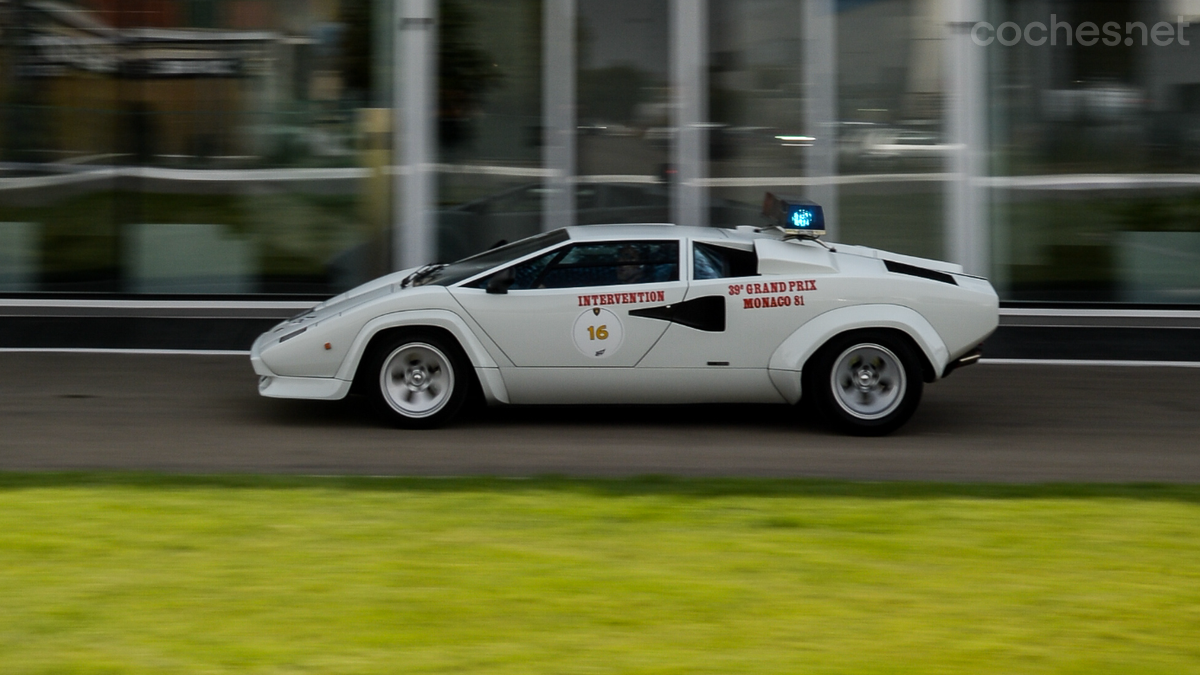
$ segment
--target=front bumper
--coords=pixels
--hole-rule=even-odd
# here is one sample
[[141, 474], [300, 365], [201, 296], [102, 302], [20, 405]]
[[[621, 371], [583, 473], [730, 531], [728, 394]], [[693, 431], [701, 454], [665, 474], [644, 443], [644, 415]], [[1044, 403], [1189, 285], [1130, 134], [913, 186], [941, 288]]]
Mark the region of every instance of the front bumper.
[[275, 374], [266, 366], [261, 357], [261, 353], [266, 343], [273, 340], [273, 335], [278, 329], [278, 325], [276, 327], [264, 333], [257, 338], [253, 344], [250, 351], [250, 358], [253, 369], [260, 377], [275, 376]]
[[353, 382], [332, 378], [287, 377], [271, 375], [264, 375], [260, 373], [259, 384], [259, 393], [264, 397], [298, 399], [323, 400], [339, 400], [346, 397]]
[[315, 377], [294, 377], [280, 376], [271, 371], [261, 358], [261, 351], [266, 344], [273, 341], [275, 330], [265, 333], [257, 339], [251, 349], [250, 358], [253, 369], [259, 377], [258, 390], [263, 397], [320, 400], [339, 400], [346, 397], [353, 382], [335, 378]]

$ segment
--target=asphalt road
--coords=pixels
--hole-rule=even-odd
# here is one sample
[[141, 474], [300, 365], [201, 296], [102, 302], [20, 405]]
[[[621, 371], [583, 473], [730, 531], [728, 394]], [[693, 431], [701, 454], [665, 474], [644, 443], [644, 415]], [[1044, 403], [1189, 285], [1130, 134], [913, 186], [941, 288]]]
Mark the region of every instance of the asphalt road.
[[0, 364], [0, 470], [112, 469], [199, 473], [266, 473], [399, 475], [608, 476], [643, 475], [817, 477], [858, 479], [1002, 482], [1200, 482], [1200, 369], [985, 364], [959, 371], [945, 381], [927, 387], [924, 402], [911, 424], [888, 438], [862, 439], [834, 435], [796, 409], [780, 406], [493, 408], [444, 430], [412, 432], [381, 426], [358, 399], [332, 403], [270, 400], [259, 397], [247, 357], [234, 356], [29, 353], [1, 353]]

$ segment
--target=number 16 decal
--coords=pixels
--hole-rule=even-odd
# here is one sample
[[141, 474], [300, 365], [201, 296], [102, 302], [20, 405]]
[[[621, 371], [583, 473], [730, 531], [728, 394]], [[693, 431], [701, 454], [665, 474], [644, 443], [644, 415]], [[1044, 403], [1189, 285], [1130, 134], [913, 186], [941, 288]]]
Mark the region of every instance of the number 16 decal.
[[577, 319], [573, 328], [573, 337], [575, 346], [581, 353], [590, 358], [599, 359], [607, 358], [619, 349], [623, 340], [623, 325], [615, 313], [603, 308], [591, 308], [583, 312]]

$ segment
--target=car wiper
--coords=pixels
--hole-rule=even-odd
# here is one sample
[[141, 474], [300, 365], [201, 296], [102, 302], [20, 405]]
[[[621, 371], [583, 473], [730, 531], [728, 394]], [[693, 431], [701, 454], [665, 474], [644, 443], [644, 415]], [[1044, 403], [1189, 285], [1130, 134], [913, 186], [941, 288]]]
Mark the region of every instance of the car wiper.
[[422, 280], [447, 266], [446, 264], [427, 264], [405, 278], [401, 283], [401, 288], [405, 288], [416, 285]]

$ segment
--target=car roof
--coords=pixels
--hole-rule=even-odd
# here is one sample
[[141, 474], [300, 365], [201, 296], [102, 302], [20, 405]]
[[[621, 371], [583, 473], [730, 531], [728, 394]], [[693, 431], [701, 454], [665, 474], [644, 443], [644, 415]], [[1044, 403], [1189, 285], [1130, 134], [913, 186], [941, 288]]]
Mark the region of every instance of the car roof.
[[687, 238], [712, 240], [721, 239], [748, 241], [759, 238], [770, 237], [770, 234], [761, 234], [750, 228], [736, 230], [724, 228], [679, 226], [668, 224], [614, 224], [610, 225], [597, 225], [577, 226], [565, 228], [572, 241], [599, 241], [633, 239], [676, 239]]

